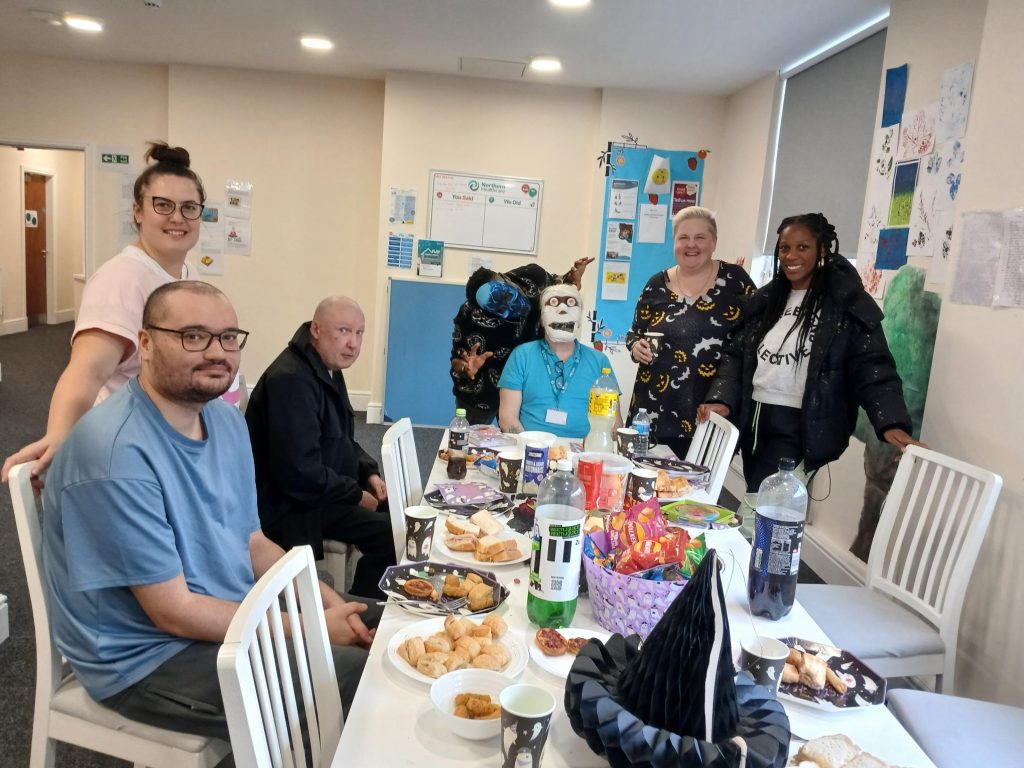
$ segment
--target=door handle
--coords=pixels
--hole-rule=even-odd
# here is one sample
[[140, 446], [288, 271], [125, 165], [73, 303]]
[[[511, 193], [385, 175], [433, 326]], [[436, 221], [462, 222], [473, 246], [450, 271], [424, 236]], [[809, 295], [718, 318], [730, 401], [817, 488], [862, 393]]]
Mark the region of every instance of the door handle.
[[44, 258], [46, 257], [48, 252], [47, 249], [41, 249], [41, 253]]

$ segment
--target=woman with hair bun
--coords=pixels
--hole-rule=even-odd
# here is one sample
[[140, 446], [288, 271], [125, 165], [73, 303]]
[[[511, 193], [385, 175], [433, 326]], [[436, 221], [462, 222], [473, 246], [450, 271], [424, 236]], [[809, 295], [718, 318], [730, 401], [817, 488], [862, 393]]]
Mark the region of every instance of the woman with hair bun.
[[879, 438], [901, 450], [917, 442], [911, 437], [912, 425], [903, 397], [901, 381], [881, 327], [882, 312], [863, 287], [855, 269], [839, 252], [835, 229], [820, 212], [788, 217], [779, 226], [774, 256], [774, 278], [749, 298], [740, 324], [724, 350], [722, 363], [697, 416], [703, 421], [711, 411], [729, 418], [739, 426], [748, 505], [753, 508], [760, 482], [778, 470], [779, 458], [794, 458], [805, 479], [843, 453], [856, 424], [858, 406], [864, 408]]
[[101, 266], [86, 284], [72, 339], [71, 357], [52, 394], [46, 434], [9, 457], [1, 470], [4, 482], [12, 465], [36, 459], [32, 472], [35, 478], [44, 472], [69, 431], [84, 413], [122, 386], [141, 370], [137, 344], [144, 304], [152, 291], [165, 283], [193, 278], [194, 272], [185, 262], [186, 254], [198, 241], [205, 194], [201, 180], [190, 167], [189, 153], [184, 149], [153, 141], [144, 155], [149, 164], [135, 180], [132, 210], [139, 238]]

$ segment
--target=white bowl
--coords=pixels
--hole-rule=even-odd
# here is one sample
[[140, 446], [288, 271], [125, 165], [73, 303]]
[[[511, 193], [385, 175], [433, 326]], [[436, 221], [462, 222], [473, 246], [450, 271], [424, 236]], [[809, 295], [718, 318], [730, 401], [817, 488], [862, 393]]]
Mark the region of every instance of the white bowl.
[[524, 431], [517, 435], [521, 446], [524, 450], [528, 443], [541, 443], [546, 447], [550, 447], [557, 441], [557, 436], [553, 433], [542, 431]]
[[471, 740], [481, 740], [496, 737], [500, 734], [501, 726], [500, 717], [484, 720], [475, 720], [454, 716], [455, 696], [460, 693], [474, 693], [490, 695], [492, 701], [498, 703], [500, 692], [516, 682], [497, 672], [481, 669], [464, 669], [451, 672], [439, 678], [431, 685], [430, 694], [434, 705], [441, 717], [452, 732], [463, 738]]

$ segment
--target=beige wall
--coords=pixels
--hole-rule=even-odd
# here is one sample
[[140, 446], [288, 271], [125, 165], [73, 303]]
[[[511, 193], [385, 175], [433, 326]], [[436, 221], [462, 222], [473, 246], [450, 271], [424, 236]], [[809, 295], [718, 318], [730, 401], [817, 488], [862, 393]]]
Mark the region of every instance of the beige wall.
[[[574, 260], [588, 254], [588, 233], [591, 227], [589, 206], [598, 146], [597, 131], [600, 97], [596, 90], [552, 87], [463, 78], [394, 73], [387, 77], [379, 191], [378, 237], [372, 263], [378, 265], [377, 312], [373, 323], [381, 329], [374, 350], [375, 373], [371, 403], [379, 407], [383, 397], [386, 287], [387, 277], [411, 278], [410, 270], [390, 269], [382, 265], [388, 231], [407, 231], [419, 237], [427, 237], [427, 193], [431, 168], [544, 179], [545, 184], [536, 257], [486, 252], [500, 271], [536, 261], [552, 272], [564, 272]], [[419, 209], [414, 227], [395, 227], [385, 221], [390, 187], [416, 189]], [[446, 247], [444, 262], [444, 280], [465, 283], [474, 251]], [[451, 334], [447, 326], [437, 333]]]
[[287, 343], [300, 323], [310, 319], [318, 300], [335, 293], [348, 294], [360, 300], [369, 321], [363, 356], [345, 375], [352, 395], [369, 391], [373, 360], [370, 352], [381, 329], [373, 320], [375, 314], [377, 193], [379, 189], [383, 106], [383, 84], [364, 80], [172, 65], [169, 76], [168, 139], [188, 148], [211, 200], [222, 199], [227, 178], [253, 182], [252, 256], [226, 255], [225, 276], [206, 278], [230, 295], [243, 326], [253, 332], [242, 359], [242, 371], [252, 385]]
[[84, 239], [84, 153], [80, 151], [28, 149], [20, 151], [13, 147], [0, 146], [0, 286], [3, 311], [0, 320], [0, 332], [23, 328], [26, 310], [22, 209], [23, 168], [53, 176], [54, 210], [48, 212], [48, 229], [52, 229], [55, 239], [48, 243], [48, 257], [55, 262], [54, 286], [56, 290], [55, 310], [59, 321], [72, 320], [74, 310], [73, 275], [83, 270]]
[[[950, 302], [948, 284], [945, 288], [922, 437], [941, 450], [1001, 474], [1005, 485], [968, 591], [962, 623], [958, 685], [963, 693], [1024, 706], [1024, 657], [1016, 651], [1024, 644], [1024, 615], [1021, 611], [1024, 576], [1024, 492], [1020, 437], [1024, 432], [1024, 413], [1019, 406], [1020, 383], [1024, 378], [1024, 310], [969, 307]], [[980, 42], [966, 142], [966, 159], [958, 208], [960, 212], [984, 209], [1002, 210], [1020, 207], [1024, 198], [1024, 161], [1014, 147], [1024, 124], [1020, 79], [1024, 66], [1024, 6], [1016, 0], [988, 0]], [[981, 14], [970, 15], [952, 0], [942, 3], [946, 10], [921, 29], [917, 20], [934, 13], [935, 3], [919, 0], [897, 4], [895, 9], [909, 17], [904, 36], [907, 60], [920, 63], [928, 79], [938, 79], [943, 68], [970, 56], [943, 52], [945, 40], [961, 39], [960, 46], [975, 40]], [[954, 236], [951, 275], [961, 254], [958, 239]]]

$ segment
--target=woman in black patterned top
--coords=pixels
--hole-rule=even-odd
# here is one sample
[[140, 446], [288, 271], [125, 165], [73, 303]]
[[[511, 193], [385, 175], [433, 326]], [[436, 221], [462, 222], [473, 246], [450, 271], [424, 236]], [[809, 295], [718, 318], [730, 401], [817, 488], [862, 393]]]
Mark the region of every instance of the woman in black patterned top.
[[[712, 259], [717, 242], [717, 225], [711, 210], [695, 206], [683, 209], [673, 219], [674, 253], [676, 265], [651, 277], [638, 300], [633, 323], [626, 340], [632, 358], [639, 366], [630, 407], [630, 421], [641, 407], [658, 416], [651, 427], [659, 442], [667, 445], [681, 458], [685, 457], [697, 423], [696, 414], [718, 369], [722, 346], [741, 315], [744, 297], [756, 290], [753, 282], [741, 267]], [[647, 334], [662, 334], [656, 358]]]

